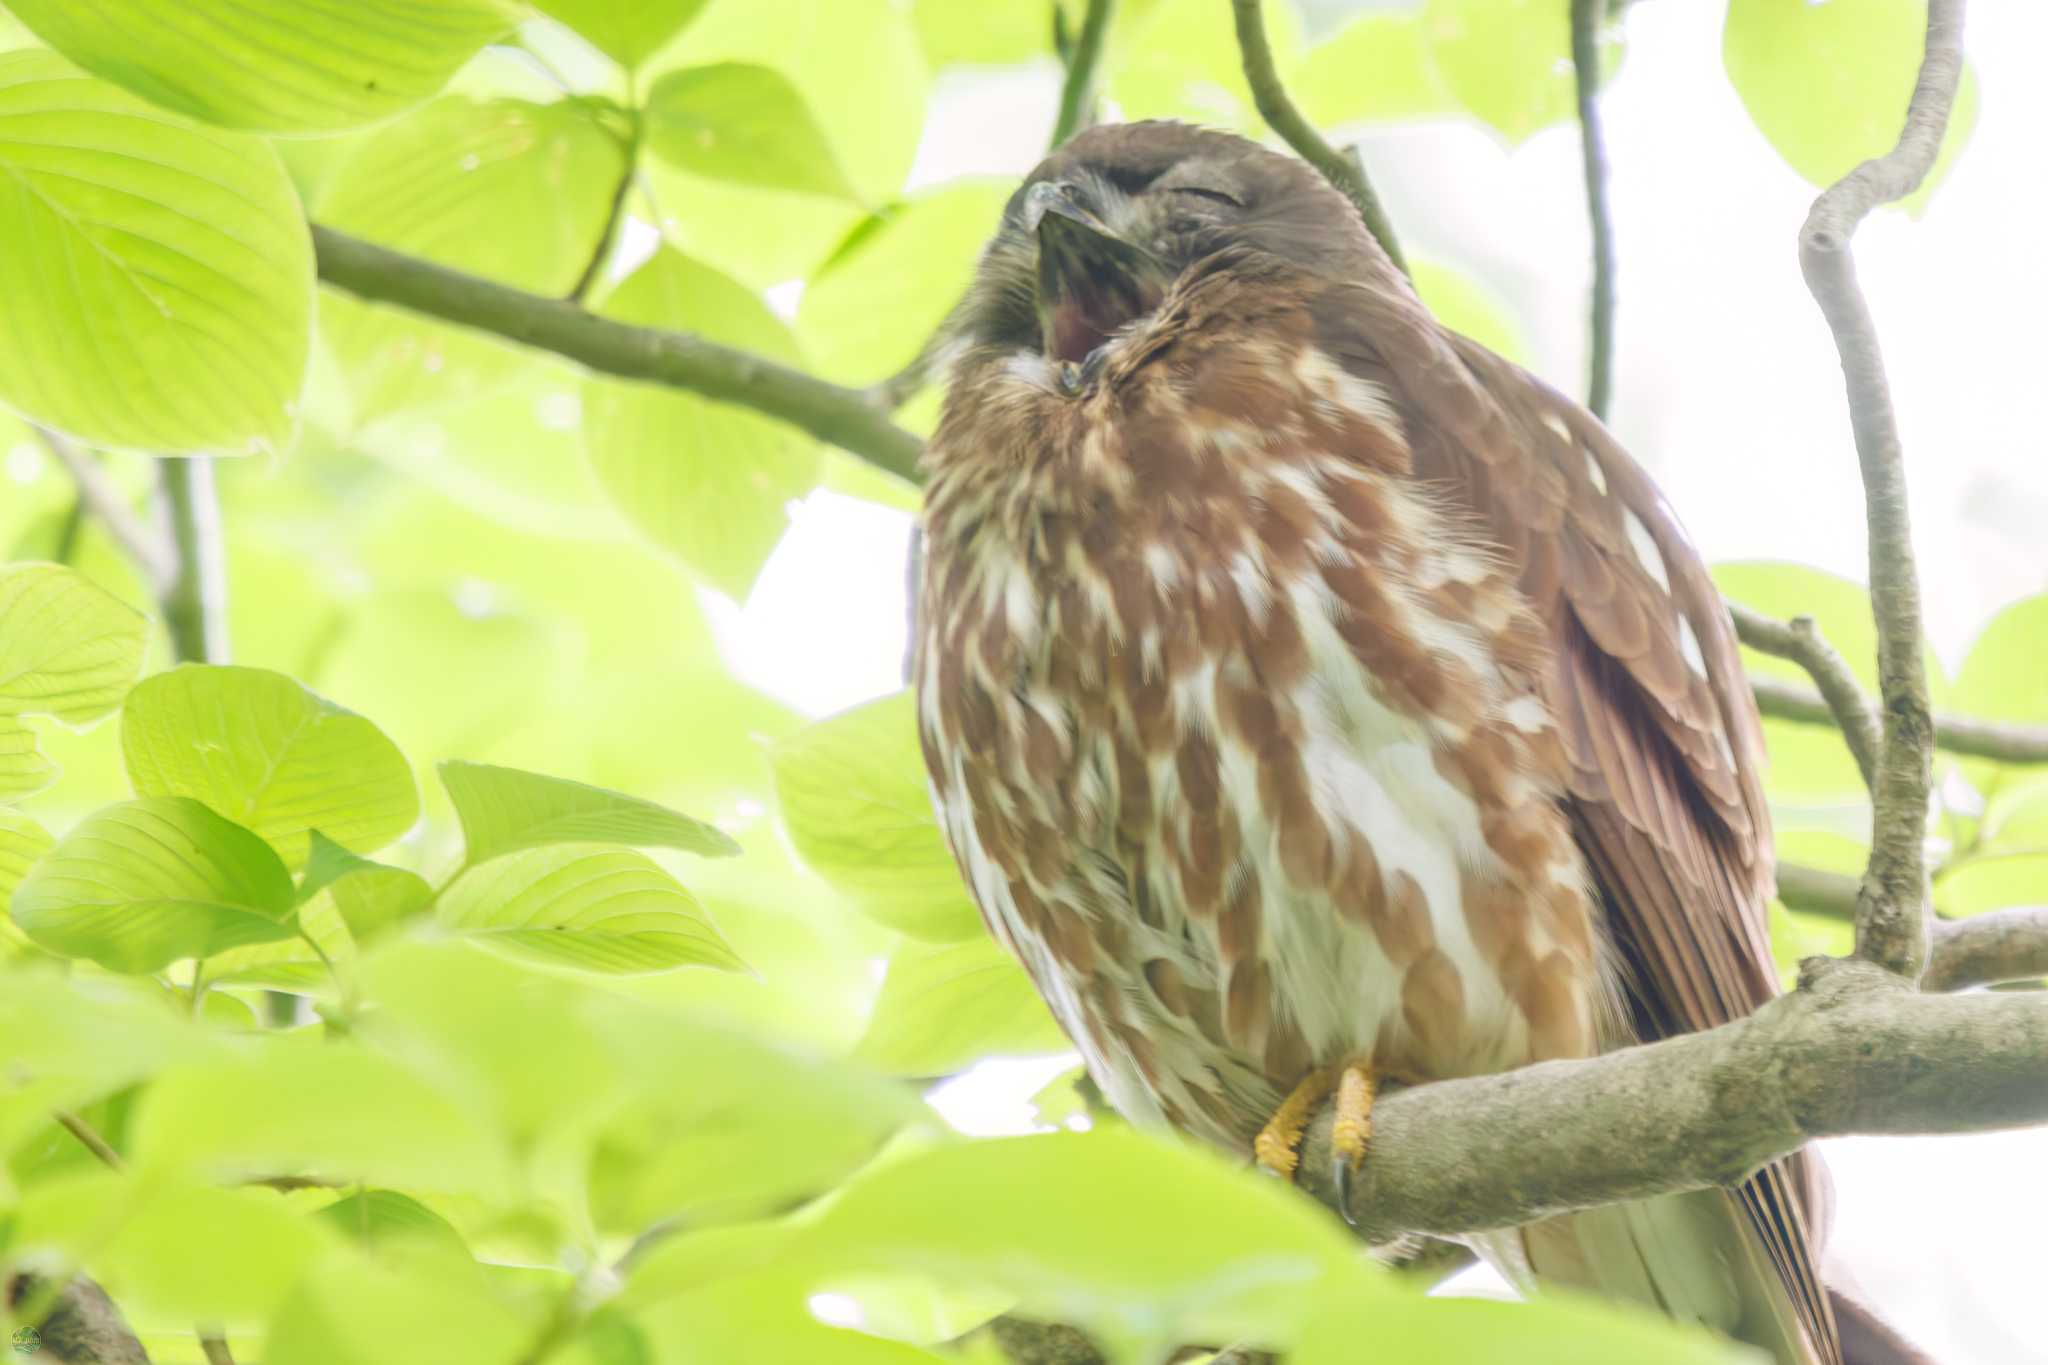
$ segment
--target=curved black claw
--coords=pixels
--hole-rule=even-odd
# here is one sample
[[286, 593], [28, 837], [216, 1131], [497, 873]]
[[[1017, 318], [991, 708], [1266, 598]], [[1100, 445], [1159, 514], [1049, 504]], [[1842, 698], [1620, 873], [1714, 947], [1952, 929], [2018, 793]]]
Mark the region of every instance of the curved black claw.
[[1345, 1222], [1356, 1231], [1358, 1224], [1351, 1210], [1351, 1194], [1354, 1171], [1350, 1159], [1342, 1153], [1334, 1153], [1332, 1160], [1332, 1181], [1336, 1197], [1337, 1210]]

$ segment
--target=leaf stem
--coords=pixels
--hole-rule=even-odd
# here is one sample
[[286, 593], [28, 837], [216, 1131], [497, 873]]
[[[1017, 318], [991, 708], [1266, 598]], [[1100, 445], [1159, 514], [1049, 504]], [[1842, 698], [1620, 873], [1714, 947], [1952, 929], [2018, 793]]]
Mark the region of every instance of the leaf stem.
[[1080, 32], [1069, 53], [1064, 55], [1066, 70], [1051, 145], [1057, 147], [1093, 122], [1098, 69], [1115, 6], [1113, 0], [1089, 0]]
[[1571, 0], [1571, 43], [1575, 74], [1585, 188], [1593, 251], [1593, 279], [1590, 304], [1590, 335], [1589, 374], [1586, 407], [1604, 422], [1609, 414], [1615, 341], [1616, 287], [1616, 253], [1608, 190], [1608, 167], [1598, 96], [1601, 79], [1598, 28], [1607, 0]]

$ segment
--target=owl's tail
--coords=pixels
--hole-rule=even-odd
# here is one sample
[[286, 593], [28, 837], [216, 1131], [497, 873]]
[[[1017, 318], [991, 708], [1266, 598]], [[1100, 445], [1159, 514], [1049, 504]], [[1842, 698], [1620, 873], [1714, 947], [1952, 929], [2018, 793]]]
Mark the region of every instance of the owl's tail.
[[1826, 1365], [1807, 1338], [1786, 1289], [1736, 1201], [1722, 1190], [1704, 1190], [1582, 1211], [1518, 1229], [1474, 1239], [1476, 1249], [1517, 1287], [1567, 1286], [1642, 1305], [1681, 1321], [1693, 1322], [1766, 1351], [1781, 1365]]

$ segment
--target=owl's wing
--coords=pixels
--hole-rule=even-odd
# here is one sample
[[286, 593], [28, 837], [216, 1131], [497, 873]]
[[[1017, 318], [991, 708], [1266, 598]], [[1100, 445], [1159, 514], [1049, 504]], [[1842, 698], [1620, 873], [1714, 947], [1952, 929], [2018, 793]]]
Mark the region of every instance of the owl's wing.
[[[1316, 308], [1318, 340], [1345, 367], [1390, 389], [1403, 418], [1418, 477], [1437, 485], [1492, 535], [1555, 638], [1549, 675], [1536, 681], [1558, 725], [1568, 760], [1569, 811], [1619, 944], [1636, 1029], [1645, 1040], [1709, 1028], [1746, 1016], [1777, 992], [1764, 914], [1773, 879], [1769, 821], [1760, 781], [1762, 734], [1726, 612], [1698, 554], [1648, 477], [1587, 411], [1486, 349], [1442, 330], [1399, 280], [1333, 289]], [[1817, 1270], [1820, 1190], [1803, 1154], [1769, 1166], [1742, 1186], [1738, 1194], [1822, 1360], [1838, 1360], [1832, 1312]]]

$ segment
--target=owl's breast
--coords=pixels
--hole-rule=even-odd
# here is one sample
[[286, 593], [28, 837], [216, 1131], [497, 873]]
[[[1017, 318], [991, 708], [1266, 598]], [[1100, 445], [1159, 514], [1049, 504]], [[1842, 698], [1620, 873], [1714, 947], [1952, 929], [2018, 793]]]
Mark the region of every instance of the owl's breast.
[[927, 550], [917, 672], [922, 736], [939, 817], [990, 929], [1016, 953], [1114, 1101], [1125, 1111], [1240, 1145], [1309, 1067], [1359, 1057], [1415, 1079], [1466, 1074], [1594, 1050], [1600, 985], [1583, 870], [1559, 807], [1554, 735], [1533, 687], [1544, 634], [1495, 558], [1411, 479], [1401, 427], [1386, 396], [1313, 351], [1269, 343], [1235, 352], [1213, 349], [1126, 381], [1110, 401], [1074, 409], [1036, 468], [1059, 465], [1072, 477], [1054, 490], [990, 478], [979, 517], [959, 521], [939, 498]]

